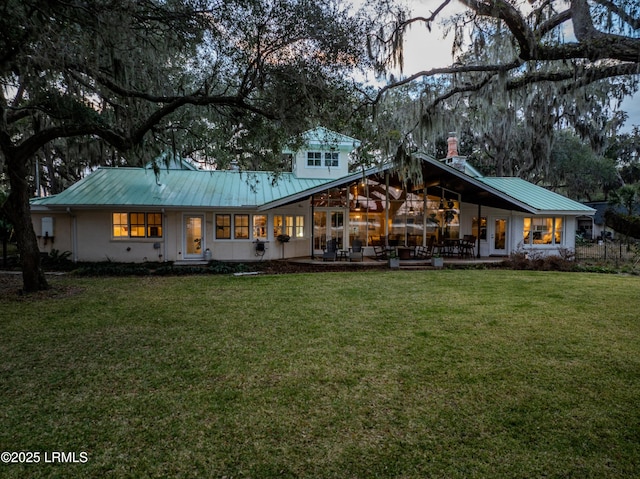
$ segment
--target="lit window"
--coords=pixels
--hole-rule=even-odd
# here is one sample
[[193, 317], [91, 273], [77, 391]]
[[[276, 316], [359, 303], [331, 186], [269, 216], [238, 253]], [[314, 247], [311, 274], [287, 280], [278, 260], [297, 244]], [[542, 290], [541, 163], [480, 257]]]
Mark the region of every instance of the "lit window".
[[563, 222], [562, 218], [542, 217], [532, 217], [530, 218], [524, 218], [523, 239], [524, 244], [546, 245], [561, 244], [563, 240], [562, 236]]
[[138, 212], [134, 213], [112, 213], [112, 230], [113, 238], [146, 238], [144, 237], [157, 238], [162, 237], [162, 223], [163, 219], [161, 213], [147, 213]]
[[289, 237], [293, 237], [294, 233], [294, 217], [292, 216], [286, 216], [285, 219], [285, 234], [289, 236]]
[[285, 227], [284, 216], [280, 215], [275, 215], [274, 218], [274, 237], [276, 237], [282, 234], [285, 234]]
[[253, 215], [253, 238], [258, 239], [264, 240], [267, 236], [267, 215]]
[[231, 214], [216, 214], [216, 239], [231, 239]]
[[147, 213], [147, 237], [162, 237], [162, 213]]
[[309, 151], [311, 152], [307, 152], [307, 166], [318, 167], [322, 166], [321, 160], [322, 156], [321, 152], [315, 152]]
[[129, 236], [128, 229], [128, 213], [113, 213], [112, 218], [113, 227], [112, 229], [114, 238], [121, 238]]
[[234, 217], [234, 239], [249, 239], [249, 215], [245, 214], [236, 214]]
[[304, 216], [296, 216], [295, 229], [295, 237], [300, 238], [304, 237]]
[[472, 221], [472, 229], [473, 235], [482, 240], [486, 240], [487, 234], [486, 236], [487, 228], [487, 217], [480, 217], [480, 222], [478, 225], [478, 218], [473, 216]]
[[130, 213], [130, 237], [145, 237], [145, 213]]

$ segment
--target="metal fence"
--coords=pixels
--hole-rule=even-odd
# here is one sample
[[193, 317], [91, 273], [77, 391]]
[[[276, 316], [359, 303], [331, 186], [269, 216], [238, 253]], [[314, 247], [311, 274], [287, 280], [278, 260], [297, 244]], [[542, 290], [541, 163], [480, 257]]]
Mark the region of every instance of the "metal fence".
[[629, 244], [621, 242], [610, 242], [607, 241], [599, 243], [589, 243], [576, 245], [575, 252], [575, 259], [579, 261], [587, 261], [589, 260], [607, 262], [637, 262], [640, 257], [640, 246], [637, 244]]

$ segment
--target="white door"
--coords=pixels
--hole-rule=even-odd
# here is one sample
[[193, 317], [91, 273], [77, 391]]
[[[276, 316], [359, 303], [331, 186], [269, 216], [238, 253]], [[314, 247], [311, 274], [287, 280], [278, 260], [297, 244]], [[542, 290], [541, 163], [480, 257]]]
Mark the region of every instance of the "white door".
[[508, 222], [507, 218], [501, 217], [491, 218], [489, 225], [490, 234], [489, 241], [489, 254], [492, 255], [503, 256], [507, 254], [507, 242]]
[[203, 233], [204, 217], [203, 215], [186, 215], [184, 218], [184, 222], [183, 226], [184, 232], [183, 238], [184, 242], [183, 249], [183, 259], [202, 259], [204, 256], [204, 237]]

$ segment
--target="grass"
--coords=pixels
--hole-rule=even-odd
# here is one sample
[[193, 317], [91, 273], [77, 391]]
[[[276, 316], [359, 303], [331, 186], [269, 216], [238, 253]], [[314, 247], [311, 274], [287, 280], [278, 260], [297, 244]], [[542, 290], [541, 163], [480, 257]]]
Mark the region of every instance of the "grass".
[[88, 452], [85, 464], [0, 464], [1, 477], [114, 477], [497, 478], [628, 478], [640, 476], [640, 279], [632, 276], [537, 272], [446, 270], [442, 271], [334, 273], [236, 277], [227, 276], [95, 279], [59, 278], [52, 281], [59, 288], [81, 288], [74, 294], [42, 299], [0, 299], [0, 451]]

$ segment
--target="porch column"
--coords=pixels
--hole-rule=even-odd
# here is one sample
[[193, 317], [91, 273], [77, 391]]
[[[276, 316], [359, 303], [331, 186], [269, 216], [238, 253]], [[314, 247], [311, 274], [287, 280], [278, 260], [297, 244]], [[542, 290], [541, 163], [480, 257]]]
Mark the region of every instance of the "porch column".
[[478, 237], [476, 241], [476, 246], [477, 250], [476, 257], [480, 259], [480, 240], [481, 220], [481, 205], [479, 201], [478, 208], [477, 224], [478, 232], [477, 230]]
[[314, 244], [315, 222], [315, 218], [314, 211], [315, 213], [314, 204], [314, 195], [312, 195], [311, 198], [311, 216], [310, 220], [311, 226], [311, 237], [310, 250], [311, 248], [310, 255], [311, 259], [313, 260], [315, 259], [314, 252]]
[[389, 229], [388, 225], [389, 215], [389, 174], [387, 171], [385, 174], [385, 229], [384, 227], [385, 235], [385, 246], [389, 247]]
[[427, 210], [428, 200], [427, 188], [425, 185], [423, 192], [423, 215], [422, 213], [423, 219], [423, 235], [422, 233], [423, 241], [422, 246], [426, 246], [427, 244], [426, 231], [427, 233]]

